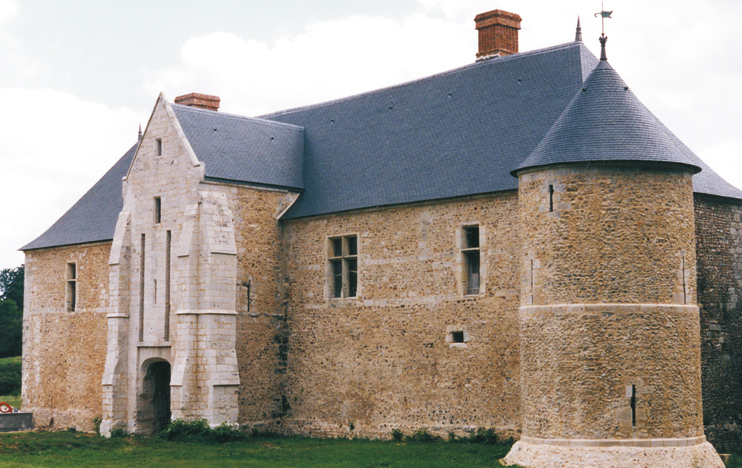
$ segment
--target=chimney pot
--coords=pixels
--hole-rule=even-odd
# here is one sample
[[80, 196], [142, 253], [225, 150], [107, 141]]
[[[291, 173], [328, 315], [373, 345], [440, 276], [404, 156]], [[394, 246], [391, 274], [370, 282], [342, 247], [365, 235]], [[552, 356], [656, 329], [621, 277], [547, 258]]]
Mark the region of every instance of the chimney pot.
[[522, 19], [519, 15], [501, 10], [495, 10], [480, 14], [475, 17], [475, 27], [478, 31], [479, 39], [479, 50], [476, 55], [477, 59], [480, 60], [495, 56], [500, 56], [513, 54], [518, 52], [518, 32], [521, 28], [521, 23]]
[[220, 104], [220, 98], [217, 96], [198, 93], [191, 93], [189, 94], [176, 97], [174, 101], [177, 104], [211, 110], [214, 111], [218, 111]]

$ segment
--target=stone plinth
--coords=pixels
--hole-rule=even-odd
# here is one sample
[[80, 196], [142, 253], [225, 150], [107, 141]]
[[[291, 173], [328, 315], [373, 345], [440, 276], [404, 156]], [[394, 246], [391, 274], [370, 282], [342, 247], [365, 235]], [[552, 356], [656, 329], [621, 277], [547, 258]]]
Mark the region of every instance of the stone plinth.
[[33, 413], [20, 412], [18, 413], [6, 413], [0, 414], [0, 432], [28, 431], [34, 429], [33, 418]]

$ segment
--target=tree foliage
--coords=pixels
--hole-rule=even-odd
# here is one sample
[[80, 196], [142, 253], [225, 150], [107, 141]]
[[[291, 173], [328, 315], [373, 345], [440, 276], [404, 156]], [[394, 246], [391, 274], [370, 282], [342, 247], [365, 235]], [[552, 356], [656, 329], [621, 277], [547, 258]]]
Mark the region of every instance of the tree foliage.
[[21, 355], [22, 349], [22, 326], [23, 304], [24, 280], [24, 266], [22, 265], [12, 269], [4, 269], [0, 271], [0, 358], [17, 356]]
[[4, 269], [0, 271], [0, 300], [10, 300], [14, 302], [18, 309], [22, 312], [23, 308], [24, 280], [24, 266], [23, 265], [10, 269]]
[[0, 358], [18, 356], [20, 356], [22, 351], [22, 313], [12, 300], [0, 300]]

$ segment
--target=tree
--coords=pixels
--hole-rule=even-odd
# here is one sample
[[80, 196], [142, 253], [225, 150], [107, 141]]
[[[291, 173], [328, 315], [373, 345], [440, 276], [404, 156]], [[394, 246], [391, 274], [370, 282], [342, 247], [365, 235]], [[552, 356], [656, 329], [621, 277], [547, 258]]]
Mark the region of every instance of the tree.
[[11, 300], [0, 300], [0, 358], [17, 356], [21, 355], [22, 349], [22, 313], [16, 306], [15, 302]]
[[0, 273], [0, 300], [9, 300], [14, 302], [18, 309], [22, 312], [23, 308], [24, 280], [24, 266], [23, 265], [10, 269], [3, 269]]
[[22, 266], [11, 269], [3, 269], [0, 273], [0, 358], [17, 356], [21, 355], [22, 347], [22, 327], [23, 305], [24, 281], [24, 266]]

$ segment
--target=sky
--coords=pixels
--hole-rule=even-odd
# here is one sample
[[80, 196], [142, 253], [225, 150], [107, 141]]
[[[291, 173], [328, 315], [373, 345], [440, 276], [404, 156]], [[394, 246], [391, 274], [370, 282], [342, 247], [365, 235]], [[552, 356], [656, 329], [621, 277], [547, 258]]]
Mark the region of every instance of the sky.
[[[520, 51], [528, 51], [573, 41], [577, 17], [581, 18], [584, 42], [594, 54], [599, 55], [600, 19], [593, 17], [602, 5], [594, 0], [231, 0], [132, 0], [113, 2], [89, 0], [0, 0], [0, 269], [18, 267], [25, 259], [18, 249], [40, 235], [68, 209], [135, 143], [139, 125], [145, 126], [160, 91], [172, 102], [176, 96], [194, 92], [218, 95], [222, 99], [220, 111], [251, 116], [316, 103], [413, 80], [474, 62], [477, 46], [473, 19], [476, 14], [499, 8], [521, 15]], [[742, 3], [738, 0], [607, 0], [603, 6], [614, 13], [606, 22], [609, 61], [641, 100], [680, 139], [729, 182], [742, 188]]]

